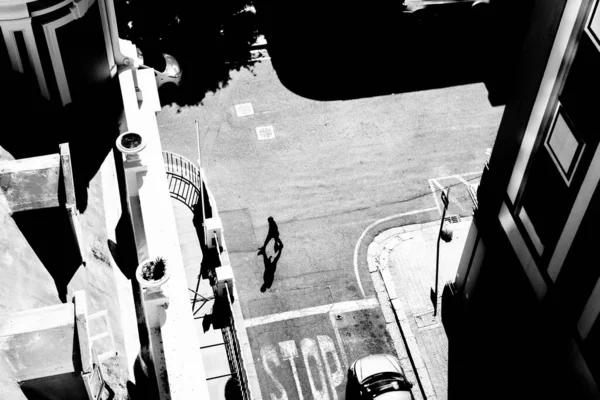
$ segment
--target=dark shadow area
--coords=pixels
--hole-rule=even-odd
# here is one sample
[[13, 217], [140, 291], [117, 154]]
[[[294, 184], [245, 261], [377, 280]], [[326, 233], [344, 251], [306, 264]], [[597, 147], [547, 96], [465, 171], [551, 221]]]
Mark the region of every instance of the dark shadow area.
[[131, 41], [143, 52], [145, 63], [147, 58], [160, 58], [162, 53], [171, 54], [179, 63], [183, 73], [180, 86], [176, 88], [166, 86], [161, 89], [161, 101], [165, 104], [175, 103], [181, 106], [200, 104], [205, 95], [227, 85], [231, 71], [249, 68], [254, 64], [250, 51], [252, 45], [260, 34], [260, 22], [256, 14], [247, 7], [252, 6], [253, 0], [237, 0], [210, 2], [179, 0], [167, 2], [155, 0], [117, 0], [115, 4], [120, 37]]
[[360, 396], [353, 384], [347, 379], [347, 376], [349, 376], [349, 371], [347, 371], [346, 374], [345, 396], [345, 400], [359, 400]]
[[442, 293], [441, 306], [441, 319], [448, 339], [450, 340], [454, 331], [454, 326], [459, 318], [460, 307], [458, 294], [453, 284], [447, 282], [444, 286]]
[[202, 317], [202, 322], [203, 332], [205, 333], [211, 329], [213, 322], [213, 317], [212, 312], [210, 313], [203, 316], [205, 317]]
[[519, 52], [524, 30], [520, 29], [527, 22], [526, 5], [531, 1], [496, 0], [491, 3], [472, 7], [471, 3], [461, 3], [431, 7], [410, 13], [406, 12], [402, 2], [389, 2], [384, 5], [377, 2], [356, 5], [326, 2], [303, 2], [300, 8], [296, 3], [271, 0], [257, 0], [257, 13], [264, 19], [268, 50], [279, 79], [290, 90], [301, 96], [317, 100], [340, 100], [425, 90], [485, 81], [494, 82], [495, 93], [489, 93], [496, 103], [504, 98], [503, 85], [516, 61], [514, 56]]
[[82, 261], [66, 209], [58, 207], [24, 211], [13, 214], [13, 218], [20, 230], [39, 259], [46, 268], [54, 280], [60, 299], [63, 303], [67, 301], [67, 286], [81, 265]]
[[0, 135], [0, 146], [17, 159], [59, 153], [59, 144], [69, 142], [78, 210], [83, 213], [86, 209], [87, 205], [89, 183], [96, 174], [108, 153], [113, 147], [119, 133], [118, 124], [119, 116], [122, 110], [122, 102], [117, 78], [103, 85], [87, 88], [88, 97], [83, 101], [63, 107], [51, 103], [40, 96], [38, 87], [22, 74], [14, 72], [8, 72], [0, 77], [0, 84], [5, 92], [11, 96], [1, 96], [0, 105], [3, 112], [3, 135]]
[[117, 151], [113, 151], [113, 157], [116, 168], [116, 176], [119, 189], [121, 208], [122, 212], [115, 230], [115, 235], [116, 243], [109, 239], [107, 245], [116, 264], [126, 278], [132, 281], [135, 280], [135, 271], [138, 265], [138, 257], [133, 224], [129, 210], [127, 195], [125, 172], [123, 166], [123, 161], [122, 154]]
[[231, 308], [230, 304], [228, 300], [225, 296], [215, 296], [212, 312], [211, 314], [212, 316], [211, 320], [213, 328], [215, 330], [227, 328], [232, 326], [231, 318], [232, 316]]
[[135, 384], [131, 381], [127, 381], [127, 389], [130, 400], [157, 400], [159, 397], [156, 381], [153, 382], [151, 378], [154, 374], [149, 369], [150, 366], [143, 361], [141, 355], [139, 354], [134, 363], [134, 374]]
[[482, 270], [475, 289], [469, 298], [468, 308], [464, 308], [445, 290], [442, 317], [449, 339], [448, 399], [548, 399], [583, 398], [572, 391], [576, 386], [570, 380], [567, 361], [559, 356], [555, 343], [564, 343], [565, 333], [557, 321], [545, 317], [527, 279], [517, 260], [509, 260], [506, 254], [495, 254], [493, 249], [485, 257], [486, 268]]
[[[200, 275], [202, 279], [210, 279], [215, 273], [215, 268], [220, 265], [219, 254], [216, 247], [210, 248], [206, 245], [206, 241], [204, 229], [204, 220], [212, 217], [212, 208], [210, 204], [205, 184], [203, 182], [204, 188], [203, 192], [204, 196], [204, 212], [202, 208], [202, 201], [199, 199], [197, 203], [193, 206], [193, 222], [197, 235], [203, 257], [200, 266]], [[199, 291], [197, 287], [195, 291]]]
[[225, 384], [224, 394], [225, 400], [242, 400], [243, 398], [238, 380], [231, 376]]
[[[263, 277], [264, 281], [260, 291], [264, 292], [271, 287], [274, 280], [277, 264], [284, 246], [281, 240], [277, 224], [272, 216], [268, 216], [268, 223], [269, 229], [263, 245], [259, 247], [257, 255], [262, 255], [263, 257], [264, 268], [265, 268]], [[274, 242], [273, 247], [273, 254], [267, 254], [267, 246], [271, 240]]]
[[[282, 248], [276, 248], [274, 256], [268, 255], [263, 250], [261, 253], [263, 257], [264, 268], [265, 268], [263, 276], [264, 281], [260, 291], [264, 292], [272, 286], [274, 280], [277, 264], [282, 252]], [[274, 245], [277, 247], [277, 244]]]

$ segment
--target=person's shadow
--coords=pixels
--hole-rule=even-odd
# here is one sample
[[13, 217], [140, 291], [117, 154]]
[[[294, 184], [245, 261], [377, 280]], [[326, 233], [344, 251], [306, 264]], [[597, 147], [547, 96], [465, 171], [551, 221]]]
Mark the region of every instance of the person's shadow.
[[276, 252], [274, 257], [267, 255], [265, 251], [260, 252], [263, 256], [263, 260], [265, 269], [263, 277], [264, 282], [260, 290], [264, 292], [272, 286], [274, 279], [277, 263], [281, 255], [282, 249], [275, 243], [275, 250]]

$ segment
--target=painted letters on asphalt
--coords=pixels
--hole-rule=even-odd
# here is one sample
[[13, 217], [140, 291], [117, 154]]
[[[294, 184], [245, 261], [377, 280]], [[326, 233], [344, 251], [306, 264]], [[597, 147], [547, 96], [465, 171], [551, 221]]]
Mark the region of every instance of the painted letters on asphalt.
[[[299, 400], [310, 399], [311, 397], [315, 400], [339, 400], [337, 389], [343, 382], [345, 374], [336, 348], [333, 339], [326, 335], [319, 335], [315, 338], [305, 338], [301, 340], [299, 350], [295, 340], [287, 340], [278, 343], [279, 353], [274, 345], [264, 345], [260, 350], [263, 368], [272, 382], [270, 395], [270, 400], [288, 400], [288, 390], [296, 390]], [[278, 373], [285, 365], [286, 360], [289, 364], [296, 388], [285, 388], [278, 377]], [[303, 393], [302, 382], [308, 381], [311, 394]], [[304, 373], [299, 372], [299, 364], [304, 366]], [[296, 360], [301, 356], [303, 360]]]

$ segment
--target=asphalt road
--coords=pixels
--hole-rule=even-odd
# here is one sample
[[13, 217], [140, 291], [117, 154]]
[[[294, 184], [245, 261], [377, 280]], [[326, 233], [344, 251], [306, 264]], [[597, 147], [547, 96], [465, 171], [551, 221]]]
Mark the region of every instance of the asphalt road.
[[[191, 160], [198, 159], [194, 119], [200, 122], [201, 159], [224, 224], [227, 244], [264, 398], [279, 399], [343, 399], [347, 366], [356, 358], [370, 353], [393, 352], [381, 310], [377, 305], [372, 284], [367, 270], [354, 271], [354, 250], [363, 231], [373, 222], [389, 215], [436, 207], [429, 179], [438, 178], [437, 183], [453, 182], [457, 194], [462, 181], [447, 176], [456, 175], [476, 181], [484, 163], [486, 149], [492, 147], [503, 109], [488, 105], [486, 88], [481, 84], [342, 101], [317, 101], [303, 98], [287, 90], [280, 82], [269, 61], [264, 61], [250, 71], [235, 72], [227, 87], [205, 98], [203, 105], [181, 109], [166, 106], [158, 116], [163, 148], [183, 155]], [[263, 293], [264, 258], [256, 253], [267, 235], [269, 215], [277, 222], [284, 247], [278, 260], [272, 287]], [[463, 196], [454, 201], [455, 213], [470, 213], [469, 200], [461, 188]], [[256, 127], [273, 127], [274, 138], [259, 140]], [[235, 105], [251, 103], [254, 114], [238, 117]], [[274, 254], [269, 245], [266, 256]]]

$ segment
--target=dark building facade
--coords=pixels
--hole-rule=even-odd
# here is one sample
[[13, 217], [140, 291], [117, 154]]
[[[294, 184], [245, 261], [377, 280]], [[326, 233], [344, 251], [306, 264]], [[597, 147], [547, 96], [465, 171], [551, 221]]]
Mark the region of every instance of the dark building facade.
[[0, 41], [0, 71], [5, 72], [12, 70], [23, 74], [37, 84], [41, 97], [62, 105], [66, 105], [86, 98], [94, 87], [99, 87], [116, 74], [117, 69], [115, 60], [120, 55], [114, 54], [115, 43], [117, 39], [115, 26], [110, 15], [114, 13], [112, 1], [98, 0], [8, 0], [0, 3], [0, 30], [2, 34]]
[[596, 226], [600, 218], [600, 124], [597, 119], [600, 108], [600, 100], [596, 95], [600, 89], [600, 13], [598, 0], [538, 0], [533, 2], [532, 14], [519, 63], [519, 73], [513, 84], [491, 157], [485, 169], [478, 191], [478, 207], [455, 282], [462, 316], [452, 335], [450, 354], [451, 369], [450, 392], [455, 389], [471, 398], [600, 398], [600, 323], [597, 317], [600, 310], [600, 265], [596, 246], [600, 237]]

